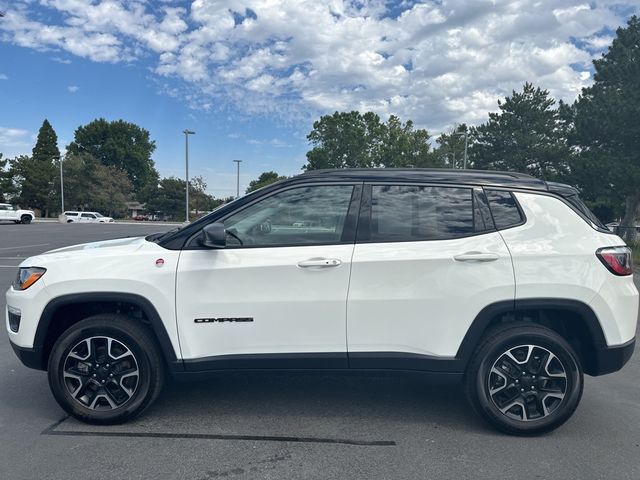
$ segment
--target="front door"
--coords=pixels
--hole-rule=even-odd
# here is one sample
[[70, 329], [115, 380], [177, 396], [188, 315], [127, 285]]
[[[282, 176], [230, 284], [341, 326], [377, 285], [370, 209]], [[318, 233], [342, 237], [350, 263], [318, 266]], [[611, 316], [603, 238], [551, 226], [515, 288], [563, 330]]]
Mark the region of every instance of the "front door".
[[319, 367], [338, 368], [346, 366], [346, 303], [354, 241], [356, 216], [353, 212], [358, 207], [360, 186], [350, 185], [314, 185], [289, 188], [263, 198], [223, 218], [227, 236], [227, 248], [205, 249], [197, 236], [181, 253], [177, 272], [176, 293], [178, 330], [183, 357], [188, 370], [227, 368], [308, 368]]

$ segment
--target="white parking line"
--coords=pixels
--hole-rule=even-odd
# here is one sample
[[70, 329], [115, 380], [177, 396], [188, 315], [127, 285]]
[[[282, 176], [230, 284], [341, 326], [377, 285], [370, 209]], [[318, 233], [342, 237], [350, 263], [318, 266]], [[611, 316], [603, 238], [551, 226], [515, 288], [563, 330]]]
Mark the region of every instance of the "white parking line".
[[12, 247], [0, 247], [0, 250], [9, 250], [13, 249], [30, 248], [34, 247], [47, 246], [51, 244], [47, 243], [46, 244], [42, 244], [28, 245]]

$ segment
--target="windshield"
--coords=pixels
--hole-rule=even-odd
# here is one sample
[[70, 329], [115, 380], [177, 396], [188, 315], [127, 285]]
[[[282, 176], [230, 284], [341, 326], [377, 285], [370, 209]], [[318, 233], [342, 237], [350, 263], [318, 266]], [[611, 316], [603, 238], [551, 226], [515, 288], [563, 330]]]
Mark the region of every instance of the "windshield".
[[95, 215], [97, 218], [101, 218], [104, 216], [99, 213], [95, 213]]

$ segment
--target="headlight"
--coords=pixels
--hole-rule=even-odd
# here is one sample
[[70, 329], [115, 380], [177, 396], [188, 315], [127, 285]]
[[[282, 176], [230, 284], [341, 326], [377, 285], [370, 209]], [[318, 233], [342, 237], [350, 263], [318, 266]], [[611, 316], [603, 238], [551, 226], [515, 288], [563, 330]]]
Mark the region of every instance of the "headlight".
[[13, 284], [13, 288], [16, 290], [25, 290], [35, 283], [43, 276], [46, 271], [46, 268], [36, 267], [20, 267], [18, 273], [18, 274]]

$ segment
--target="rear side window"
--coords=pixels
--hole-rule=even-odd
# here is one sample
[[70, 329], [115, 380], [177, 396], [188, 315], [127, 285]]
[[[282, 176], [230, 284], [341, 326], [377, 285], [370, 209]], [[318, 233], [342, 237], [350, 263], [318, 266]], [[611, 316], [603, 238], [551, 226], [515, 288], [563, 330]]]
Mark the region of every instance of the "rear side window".
[[446, 239], [468, 236], [474, 233], [473, 190], [468, 188], [430, 187], [390, 185], [374, 186], [372, 188], [372, 197], [370, 231], [370, 238], [365, 240], [376, 242], [403, 241], [416, 241]]
[[514, 226], [522, 223], [524, 219], [516, 202], [511, 192], [494, 190], [485, 190], [485, 194], [487, 198], [492, 215], [497, 229], [502, 229]]

